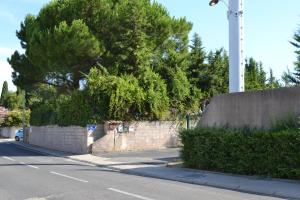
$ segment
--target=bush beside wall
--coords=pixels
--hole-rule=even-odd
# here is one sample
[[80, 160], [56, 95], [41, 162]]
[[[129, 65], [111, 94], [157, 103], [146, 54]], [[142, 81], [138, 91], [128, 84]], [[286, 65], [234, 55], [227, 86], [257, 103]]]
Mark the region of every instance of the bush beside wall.
[[22, 110], [15, 109], [17, 110], [14, 110], [8, 112], [8, 113], [3, 120], [3, 121], [0, 122], [0, 127], [21, 127], [23, 124], [23, 119], [26, 126], [29, 124], [30, 115], [30, 111], [25, 109], [24, 114]]
[[244, 130], [237, 130], [210, 128], [199, 128], [192, 130], [184, 130], [180, 133], [183, 146], [182, 148], [181, 155], [185, 165], [188, 167], [199, 169], [251, 175], [257, 175], [280, 178], [300, 179], [300, 132], [297, 128], [281, 130], [275, 130], [263, 131], [242, 129]]

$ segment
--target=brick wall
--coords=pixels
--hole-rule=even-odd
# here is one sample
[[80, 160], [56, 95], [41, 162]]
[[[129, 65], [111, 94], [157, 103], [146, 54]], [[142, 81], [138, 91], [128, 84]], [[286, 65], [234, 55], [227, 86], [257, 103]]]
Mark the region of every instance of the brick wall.
[[26, 138], [27, 142], [30, 144], [39, 146], [50, 149], [79, 154], [85, 154], [90, 152], [91, 145], [93, 142], [93, 137], [88, 135], [86, 128], [75, 126], [66, 127], [52, 126], [48, 126], [36, 127], [34, 126], [29, 129], [28, 138]]
[[[142, 122], [132, 122], [127, 124], [123, 124], [122, 122], [106, 122], [104, 125], [104, 133], [101, 138], [94, 142], [92, 152], [95, 153], [103, 152], [120, 151], [128, 151], [145, 150], [165, 148], [178, 146], [178, 132], [179, 126], [176, 122], [170, 121], [159, 121], [151, 122], [146, 121]], [[118, 131], [118, 127], [123, 125], [123, 132]]]
[[[86, 128], [75, 126], [64, 127], [54, 126], [30, 127], [32, 128], [26, 130], [26, 134], [24, 141], [30, 144], [50, 149], [78, 154], [85, 154], [94, 151], [92, 153], [118, 151], [127, 151], [144, 150], [165, 148], [178, 146], [178, 131], [179, 127], [178, 123], [171, 121], [159, 121], [151, 122], [145, 121], [143, 122], [133, 122], [129, 123], [117, 122], [107, 122], [104, 124], [97, 125], [97, 129], [90, 135]], [[118, 127], [124, 127], [122, 132]]]
[[15, 138], [15, 134], [17, 130], [22, 129], [19, 127], [6, 127], [4, 128], [0, 128], [0, 136], [6, 138]]

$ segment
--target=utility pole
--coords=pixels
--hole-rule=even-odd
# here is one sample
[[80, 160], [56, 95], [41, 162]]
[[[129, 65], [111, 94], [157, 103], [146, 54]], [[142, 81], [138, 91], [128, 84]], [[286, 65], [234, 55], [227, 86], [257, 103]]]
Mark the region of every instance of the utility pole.
[[245, 87], [244, 86], [244, 73], [245, 69], [244, 48], [244, 19], [243, 0], [228, 0], [228, 4], [222, 0], [211, 0], [209, 4], [210, 6], [214, 6], [221, 1], [228, 7], [227, 16], [229, 24], [229, 92], [231, 93], [240, 92], [244, 92]]

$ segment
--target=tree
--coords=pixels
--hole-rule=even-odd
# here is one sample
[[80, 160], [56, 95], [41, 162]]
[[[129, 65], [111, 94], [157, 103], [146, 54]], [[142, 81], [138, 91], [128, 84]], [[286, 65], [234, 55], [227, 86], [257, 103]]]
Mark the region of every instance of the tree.
[[[27, 15], [17, 34], [25, 53], [14, 52], [9, 61], [14, 70], [13, 75], [13, 80], [16, 85], [26, 90], [26, 94], [30, 97], [28, 104], [32, 110], [31, 115], [31, 121], [35, 124], [43, 124], [47, 120], [51, 123], [57, 123], [66, 119], [65, 115], [74, 112], [79, 117], [81, 112], [75, 112], [76, 107], [69, 102], [79, 97], [78, 103], [81, 102], [82, 92], [87, 95], [89, 107], [86, 112], [82, 114], [86, 120], [88, 115], [94, 119], [94, 114], [99, 119], [167, 119], [170, 111], [175, 109], [178, 114], [183, 113], [196, 108], [200, 90], [193, 88], [187, 76], [187, 69], [189, 65], [189, 40], [188, 35], [193, 25], [184, 18], [177, 18], [171, 17], [165, 8], [160, 4], [154, 1], [144, 0], [125, 0], [121, 1], [101, 0], [61, 0], [50, 2], [41, 9], [37, 16]], [[79, 123], [78, 118], [67, 118], [64, 124]], [[52, 96], [44, 95], [47, 90]]]
[[206, 59], [206, 53], [203, 46], [200, 36], [198, 34], [194, 34], [192, 41], [192, 45], [190, 47], [191, 49], [189, 59], [189, 65], [187, 71], [187, 75], [190, 82], [193, 86], [198, 88], [204, 90], [209, 87], [209, 83], [208, 79], [207, 74], [208, 65], [204, 63]]
[[208, 87], [204, 89], [205, 94], [206, 92], [207, 99], [209, 99], [213, 96], [217, 94], [228, 93], [229, 77], [229, 59], [226, 51], [222, 48], [220, 49], [219, 49], [214, 52], [210, 51], [207, 57], [208, 65], [205, 80], [207, 77], [208, 81]]
[[28, 106], [29, 106], [31, 110], [30, 117], [30, 124], [33, 125], [39, 126], [46, 125], [52, 125], [57, 124], [57, 102], [60, 100], [59, 95], [57, 90], [54, 86], [42, 84], [38, 85], [36, 85], [32, 91], [28, 94], [29, 98], [28, 99]]
[[88, 90], [90, 94], [94, 99], [95, 105], [99, 107], [105, 111], [104, 119], [129, 120], [135, 119], [141, 113], [143, 104], [145, 100], [145, 93], [143, 89], [139, 86], [138, 79], [131, 75], [124, 75], [119, 77], [112, 75], [106, 74], [95, 68], [96, 69], [92, 69], [88, 77]]
[[4, 81], [2, 88], [1, 96], [0, 101], [0, 105], [3, 106], [4, 106], [5, 99], [6, 99], [9, 92], [8, 89], [8, 85], [7, 81]]
[[161, 77], [161, 76], [149, 68], [146, 68], [139, 78], [140, 84], [141, 86], [145, 92], [145, 102], [143, 106], [143, 109], [142, 118], [155, 120], [160, 119], [164, 119], [168, 116], [169, 112], [170, 100], [167, 89], [167, 86], [165, 82]]
[[21, 109], [23, 107], [24, 97], [24, 93], [17, 94], [19, 93], [15, 92], [9, 92], [6, 96], [5, 100], [4, 101], [3, 106], [9, 109], [10, 110]]
[[291, 42], [291, 43], [296, 49], [295, 54], [296, 52], [297, 58], [297, 60], [293, 63], [295, 64], [294, 71], [293, 73], [289, 73], [289, 72], [284, 74], [285, 81], [286, 81], [293, 85], [299, 85], [300, 83], [300, 27], [299, 29], [294, 35], [294, 41]]
[[262, 62], [259, 62], [259, 82], [261, 86], [262, 89], [265, 89], [266, 82], [267, 78], [266, 80], [266, 74], [268, 74], [264, 71]]
[[281, 77], [282, 82], [283, 80], [284, 86], [285, 87], [290, 87], [294, 85], [290, 78], [291, 77], [294, 75], [292, 73], [289, 69], [288, 67], [287, 70], [283, 72], [282, 76]]
[[273, 72], [273, 71], [274, 70], [270, 69], [269, 77], [266, 85], [268, 89], [269, 87], [270, 89], [279, 88], [281, 86], [279, 80], [274, 77]]
[[261, 90], [266, 88], [266, 73], [263, 68], [263, 66], [261, 62], [257, 62], [254, 58], [250, 58], [246, 60], [245, 71], [245, 90]]
[[[52, 1], [43, 7], [37, 16], [29, 15], [25, 18], [17, 35], [26, 53], [15, 52], [8, 61], [14, 70], [13, 75], [13, 80], [15, 84], [27, 90], [33, 89], [35, 85], [41, 84], [54, 85], [61, 93], [68, 93], [79, 88], [92, 67], [102, 65], [113, 75], [132, 74], [136, 77], [146, 67], [151, 66], [154, 71], [159, 73], [170, 72], [164, 68], [186, 67], [188, 52], [188, 35], [192, 25], [183, 18], [177, 19], [171, 17], [165, 9], [159, 3], [146, 0], [125, 0], [121, 1], [101, 0], [63, 0], [59, 1]], [[171, 73], [165, 73], [163, 77], [166, 81]]]

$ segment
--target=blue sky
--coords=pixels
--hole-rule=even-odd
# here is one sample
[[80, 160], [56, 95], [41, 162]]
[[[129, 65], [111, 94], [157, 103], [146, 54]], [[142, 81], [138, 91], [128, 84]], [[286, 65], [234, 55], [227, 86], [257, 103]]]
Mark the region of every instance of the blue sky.
[[[293, 70], [293, 63], [296, 59], [295, 50], [289, 42], [291, 41], [294, 33], [300, 26], [300, 0], [274, 0], [270, 1], [258, 0], [244, 0], [245, 8], [245, 51], [247, 57], [254, 57], [255, 59], [263, 62], [266, 72], [271, 68], [274, 70], [274, 74], [279, 78], [284, 70], [288, 67]], [[195, 32], [199, 33], [202, 39], [204, 46], [207, 51], [217, 49], [223, 47], [228, 50], [228, 23], [226, 17], [226, 7], [221, 4], [214, 7], [208, 7], [208, 0], [157, 0], [167, 8], [172, 16], [179, 17], [186, 17], [194, 26], [191, 35]], [[20, 23], [28, 13], [37, 14], [39, 9], [50, 0], [1, 0], [0, 5], [0, 90], [2, 87], [2, 82], [6, 79], [9, 83], [9, 89], [13, 90], [14, 88], [11, 82], [11, 69], [6, 60], [16, 49], [20, 49], [19, 42], [15, 35], [15, 31], [19, 29]]]

